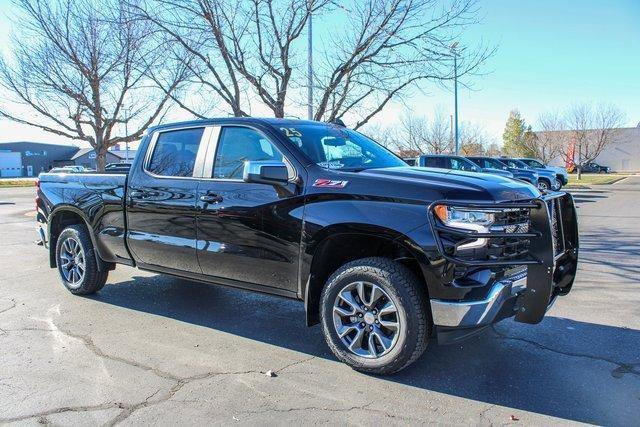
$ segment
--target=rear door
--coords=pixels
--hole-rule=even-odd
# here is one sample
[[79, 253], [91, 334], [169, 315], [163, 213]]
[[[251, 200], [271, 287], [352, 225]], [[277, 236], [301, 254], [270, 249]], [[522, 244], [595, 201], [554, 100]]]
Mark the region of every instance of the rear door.
[[[295, 183], [296, 169], [270, 137], [257, 128], [233, 125], [218, 127], [213, 132], [205, 163], [204, 178], [199, 185], [197, 204], [198, 208], [197, 221], [198, 228], [197, 253], [202, 272], [206, 275], [246, 284], [255, 284], [287, 291], [296, 291], [303, 200]], [[285, 186], [243, 182], [244, 161], [283, 160], [290, 168], [290, 183]]]
[[142, 165], [130, 175], [128, 192], [127, 227], [128, 244], [137, 261], [141, 266], [157, 270], [165, 270], [194, 273], [200, 272], [196, 254], [196, 232], [197, 186], [202, 173], [202, 165], [210, 129], [203, 126], [165, 130], [154, 133]]

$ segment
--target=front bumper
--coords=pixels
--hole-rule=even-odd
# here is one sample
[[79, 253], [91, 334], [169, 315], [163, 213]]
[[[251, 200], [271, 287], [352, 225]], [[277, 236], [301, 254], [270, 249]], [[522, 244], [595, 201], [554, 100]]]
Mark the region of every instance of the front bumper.
[[523, 273], [499, 281], [494, 284], [485, 298], [481, 300], [465, 301], [452, 301], [432, 299], [430, 303], [433, 321], [436, 326], [451, 328], [471, 328], [489, 325], [500, 319], [515, 314], [516, 300], [518, 296], [526, 287], [527, 278], [525, 269]]
[[[539, 323], [552, 303], [558, 295], [565, 295], [570, 291], [577, 270], [578, 238], [576, 211], [571, 195], [566, 193], [549, 193], [539, 199], [510, 203], [458, 203], [450, 201], [435, 201], [430, 210], [430, 220], [439, 251], [446, 260], [457, 265], [469, 267], [526, 267], [522, 272], [506, 278], [502, 278], [493, 283], [483, 298], [471, 300], [431, 300], [431, 307], [434, 324], [440, 329], [453, 330], [457, 329], [476, 330], [513, 315], [516, 321], [533, 324]], [[530, 208], [530, 226], [528, 232], [508, 234], [513, 239], [529, 239], [529, 248], [526, 254], [516, 258], [502, 259], [464, 259], [457, 256], [456, 251], [444, 246], [442, 241], [453, 235], [462, 235], [466, 238], [490, 238], [504, 237], [505, 233], [477, 233], [451, 229], [438, 223], [431, 209], [438, 204], [460, 205], [475, 208]]]

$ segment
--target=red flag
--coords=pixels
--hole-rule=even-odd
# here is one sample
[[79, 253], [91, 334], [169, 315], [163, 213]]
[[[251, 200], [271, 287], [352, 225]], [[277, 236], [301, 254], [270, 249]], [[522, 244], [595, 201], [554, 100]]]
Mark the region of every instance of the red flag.
[[565, 165], [566, 169], [570, 171], [574, 169], [576, 165], [574, 160], [575, 154], [576, 142], [574, 138], [572, 138], [569, 144], [569, 146], [566, 159], [565, 160]]

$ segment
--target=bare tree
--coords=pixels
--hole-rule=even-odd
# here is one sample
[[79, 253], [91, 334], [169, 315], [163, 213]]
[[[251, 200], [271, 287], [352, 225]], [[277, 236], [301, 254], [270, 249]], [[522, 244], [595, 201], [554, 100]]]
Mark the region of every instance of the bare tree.
[[531, 154], [531, 155], [539, 159], [546, 164], [560, 155], [564, 146], [567, 144], [567, 133], [563, 132], [565, 125], [562, 115], [557, 112], [548, 112], [540, 115], [538, 119], [538, 132], [527, 134], [522, 143]]
[[485, 132], [479, 125], [468, 122], [463, 122], [460, 128], [459, 139], [460, 137], [460, 154], [464, 156], [477, 155], [484, 155], [486, 151], [486, 148], [489, 144], [489, 139]]
[[406, 151], [413, 151], [423, 154], [441, 154], [451, 152], [453, 145], [451, 139], [451, 132], [448, 118], [439, 107], [434, 113], [433, 119], [430, 122], [426, 117], [416, 115], [411, 112], [407, 111], [401, 116], [399, 125], [402, 138], [399, 143], [401, 148]]
[[[305, 46], [301, 37], [311, 14], [329, 18], [328, 22], [346, 21], [346, 25], [335, 25], [321, 49], [321, 59], [316, 59], [314, 89], [320, 92], [315, 108], [315, 119], [329, 121], [346, 116], [357, 117], [356, 129], [365, 124], [385, 107], [391, 99], [398, 98], [430, 79], [440, 83], [453, 79], [453, 56], [450, 45], [460, 34], [465, 26], [476, 22], [478, 13], [474, 0], [454, 0], [444, 8], [438, 0], [357, 0], [346, 4], [333, 0], [128, 0], [141, 18], [152, 22], [175, 39], [192, 59], [190, 69], [194, 92], [215, 103], [221, 101], [235, 117], [249, 115], [252, 101], [257, 100], [277, 117], [285, 117], [288, 108], [302, 106], [298, 98], [301, 88], [306, 87]], [[456, 53], [458, 60], [458, 77], [473, 73], [493, 51], [482, 47], [474, 50], [461, 48]], [[195, 116], [204, 117], [210, 114], [211, 105], [192, 105], [193, 96], [186, 98], [176, 95], [176, 101]]]
[[[107, 149], [117, 143], [138, 140], [147, 128], [165, 112], [170, 93], [180, 85], [183, 74], [176, 68], [166, 93], [150, 88], [146, 70], [171, 61], [162, 45], [158, 44], [150, 26], [143, 22], [130, 19], [129, 10], [116, 0], [91, 1], [87, 0], [16, 0], [16, 5], [22, 13], [16, 33], [12, 35], [12, 57], [0, 60], [0, 84], [11, 94], [11, 102], [0, 108], [0, 116], [62, 136], [87, 142], [95, 149], [98, 170], [104, 170]], [[120, 125], [131, 120], [138, 126], [128, 135], [118, 135]], [[14, 103], [27, 108], [33, 115], [16, 114]]]
[[321, 91], [318, 103], [315, 107], [315, 119], [330, 121], [348, 115], [357, 117], [356, 129], [365, 124], [377, 114], [393, 99], [422, 88], [426, 80], [442, 83], [453, 79], [453, 53], [458, 57], [458, 77], [473, 73], [492, 53], [491, 49], [481, 47], [475, 50], [462, 48], [452, 53], [451, 46], [466, 26], [477, 22], [478, 11], [473, 0], [455, 0], [445, 5], [435, 0], [355, 0], [338, 11], [348, 16], [348, 24], [334, 30], [326, 43], [325, 58], [316, 74], [316, 85]]
[[401, 147], [403, 146], [397, 126], [384, 126], [378, 123], [370, 123], [358, 130], [381, 145], [390, 150], [400, 153], [403, 151]]
[[193, 104], [193, 97], [174, 96], [179, 105], [197, 117], [203, 118], [209, 115], [214, 103], [222, 101], [234, 116], [249, 116], [252, 94], [271, 110], [274, 117], [285, 117], [285, 107], [295, 69], [300, 68], [302, 61], [295, 55], [294, 44], [300, 37], [311, 14], [326, 6], [331, 0], [250, 0], [240, 1], [218, 0], [146, 0], [129, 2], [140, 18], [151, 22], [177, 42], [190, 58], [190, 79], [192, 91], [201, 95], [197, 99], [210, 101]]
[[587, 163], [595, 160], [608, 145], [615, 139], [618, 128], [622, 126], [624, 115], [620, 109], [612, 105], [600, 104], [594, 108], [591, 104], [574, 104], [566, 113], [566, 121], [568, 132], [569, 143], [563, 147], [562, 152], [565, 157], [569, 157], [570, 146], [575, 144], [575, 162], [578, 173], [578, 179], [581, 179], [581, 169]]

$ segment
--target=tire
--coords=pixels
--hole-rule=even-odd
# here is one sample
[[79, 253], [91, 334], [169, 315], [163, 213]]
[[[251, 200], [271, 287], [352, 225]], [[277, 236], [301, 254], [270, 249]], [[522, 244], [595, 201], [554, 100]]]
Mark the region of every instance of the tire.
[[82, 225], [71, 225], [64, 229], [58, 238], [56, 246], [56, 262], [61, 281], [66, 288], [72, 293], [78, 295], [85, 295], [92, 294], [102, 289], [106, 282], [108, 274], [108, 270], [104, 267], [101, 272], [98, 268], [97, 260], [94, 254], [94, 248], [87, 229]]
[[[332, 274], [322, 291], [320, 303], [320, 311], [323, 335], [330, 349], [338, 359], [358, 371], [375, 374], [391, 374], [399, 371], [411, 364], [425, 351], [433, 325], [425, 287], [407, 267], [390, 259], [374, 257], [361, 259], [347, 263]], [[352, 307], [338, 294], [351, 296], [356, 304], [360, 303], [361, 312], [341, 317], [343, 311], [353, 311], [344, 307]], [[359, 294], [358, 283], [365, 287], [370, 287], [372, 291], [364, 298], [373, 301], [365, 313]], [[338, 327], [344, 333], [345, 329], [350, 329], [349, 333], [342, 338], [338, 335]], [[392, 314], [386, 314], [389, 309], [389, 301], [396, 311]], [[357, 336], [362, 333], [362, 345], [359, 349]], [[397, 326], [395, 331], [384, 326], [394, 324], [394, 319]], [[349, 350], [349, 339], [356, 350]], [[377, 313], [377, 317], [372, 322], [371, 317]], [[343, 324], [343, 319], [348, 319], [347, 325]], [[371, 338], [373, 342], [373, 353], [371, 349]], [[387, 343], [387, 349], [383, 345], [383, 341]], [[380, 296], [380, 290], [386, 295]], [[335, 308], [335, 304], [342, 304]], [[375, 295], [380, 297], [374, 300]]]
[[560, 179], [556, 178], [554, 182], [554, 185], [555, 191], [559, 191], [562, 187], [562, 181]]
[[538, 184], [538, 189], [543, 191], [547, 191], [551, 188], [551, 184], [545, 179], [539, 179]]

